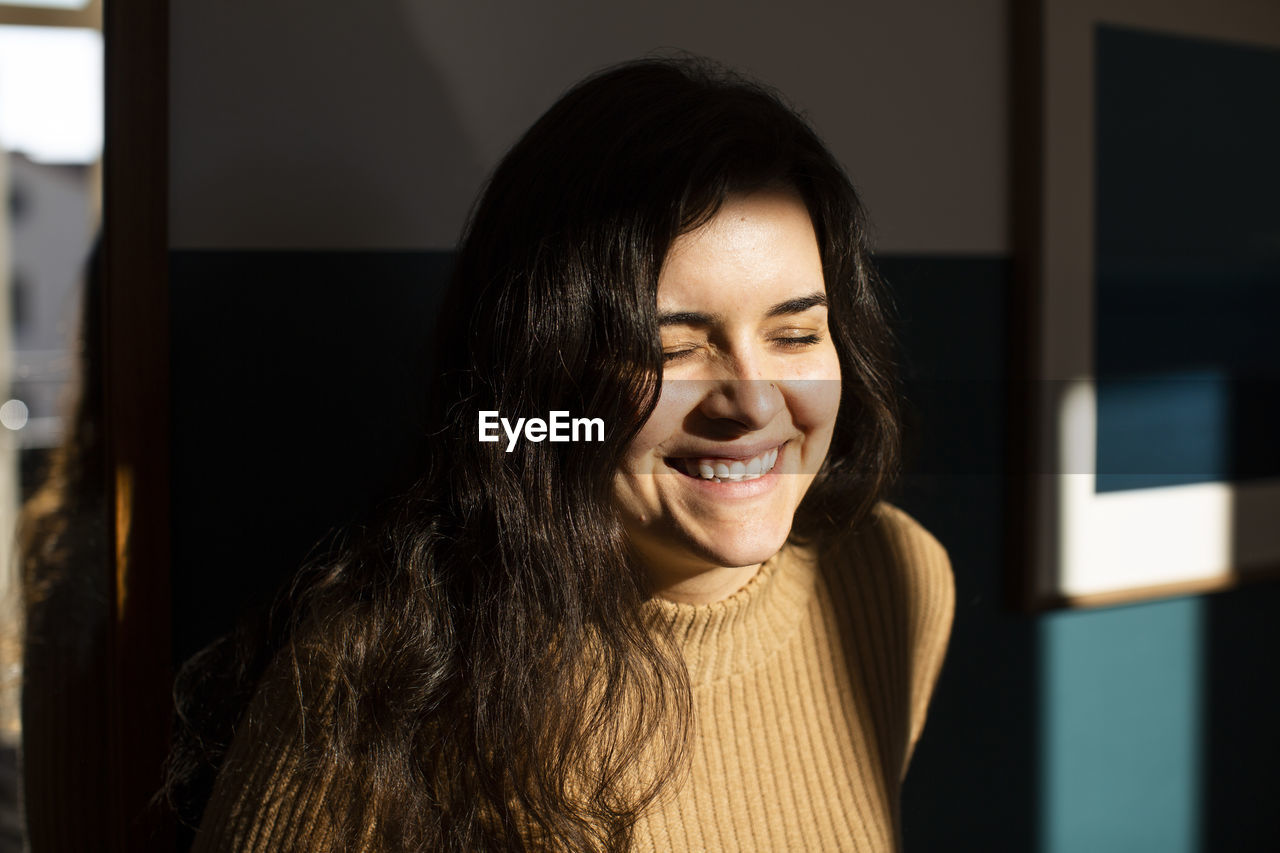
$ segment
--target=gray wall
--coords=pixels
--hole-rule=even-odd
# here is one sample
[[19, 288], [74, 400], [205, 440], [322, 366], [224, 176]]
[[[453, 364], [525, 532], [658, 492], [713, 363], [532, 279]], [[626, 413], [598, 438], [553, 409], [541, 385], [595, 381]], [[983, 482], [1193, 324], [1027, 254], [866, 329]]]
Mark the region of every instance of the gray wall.
[[451, 247], [480, 182], [508, 146], [565, 88], [594, 69], [666, 47], [713, 56], [775, 85], [805, 110], [864, 193], [886, 252], [989, 253], [1007, 251], [1005, 3], [1000, 0], [862, 2], [726, 0], [692, 3], [669, 0], [629, 4], [560, 0], [532, 3], [495, 0], [461, 3], [420, 0], [265, 0], [258, 2], [173, 3], [171, 244], [176, 248], [371, 248], [438, 249]]

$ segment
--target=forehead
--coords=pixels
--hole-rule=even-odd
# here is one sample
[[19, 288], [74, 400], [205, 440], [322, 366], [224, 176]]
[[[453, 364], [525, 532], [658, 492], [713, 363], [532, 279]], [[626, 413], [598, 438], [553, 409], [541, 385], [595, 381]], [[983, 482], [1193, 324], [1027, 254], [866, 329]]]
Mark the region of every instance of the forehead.
[[787, 190], [771, 190], [730, 197], [706, 224], [675, 239], [660, 273], [657, 302], [660, 309], [688, 308], [690, 302], [734, 304], [762, 300], [778, 301], [798, 294], [824, 290], [820, 251], [809, 214], [799, 195]]

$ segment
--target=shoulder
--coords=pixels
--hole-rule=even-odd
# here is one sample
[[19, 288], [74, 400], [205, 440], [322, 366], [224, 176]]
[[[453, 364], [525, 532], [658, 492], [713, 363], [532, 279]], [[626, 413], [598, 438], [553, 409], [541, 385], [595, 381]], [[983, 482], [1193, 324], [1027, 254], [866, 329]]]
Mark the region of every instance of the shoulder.
[[906, 581], [923, 594], [941, 588], [953, 588], [953, 578], [950, 558], [945, 548], [921, 523], [904, 511], [888, 503], [881, 503], [874, 509], [868, 524], [869, 530], [878, 541], [885, 559], [893, 564]]
[[881, 503], [875, 509], [863, 537], [867, 542], [864, 546], [878, 555], [879, 571], [889, 578], [889, 585], [895, 590], [916, 668], [931, 672], [929, 691], [940, 667], [949, 641], [955, 610], [955, 584], [950, 558], [944, 546], [915, 519], [902, 510], [887, 503]]
[[237, 730], [206, 807], [192, 853], [232, 851], [239, 853], [273, 853], [280, 851], [326, 851], [339, 849], [333, 815], [346, 799], [347, 793], [331, 762], [324, 761], [308, 747], [307, 732], [325, 724], [333, 691], [329, 686], [309, 697], [292, 689], [282, 670], [287, 669], [282, 652], [264, 675]]
[[900, 756], [899, 775], [904, 774], [914, 747], [921, 734], [930, 701], [943, 665], [949, 643], [955, 607], [955, 588], [951, 565], [946, 549], [916, 520], [900, 509], [882, 502], [858, 528], [828, 540], [820, 551], [819, 568], [833, 606], [851, 625], [860, 626], [860, 646], [853, 653], [868, 672], [889, 680], [877, 688], [882, 694], [895, 696], [903, 703], [894, 716], [900, 728], [890, 737], [894, 753]]
[[950, 559], [944, 546], [919, 522], [904, 511], [888, 503], [879, 503], [857, 528], [829, 539], [821, 549], [821, 562], [826, 570], [837, 572], [861, 583], [856, 586], [881, 585], [900, 604], [939, 597], [944, 605], [954, 600], [954, 584]]

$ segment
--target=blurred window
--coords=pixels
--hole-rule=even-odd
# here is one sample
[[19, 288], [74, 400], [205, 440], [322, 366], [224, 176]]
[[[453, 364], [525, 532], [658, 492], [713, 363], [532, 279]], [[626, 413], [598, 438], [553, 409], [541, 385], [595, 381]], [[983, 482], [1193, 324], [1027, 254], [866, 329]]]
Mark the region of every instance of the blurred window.
[[25, 0], [21, 3], [0, 2], [0, 201], [0, 338], [0, 534], [4, 545], [0, 547], [0, 853], [23, 849], [15, 755], [21, 736], [19, 687], [22, 671], [20, 591], [13, 533], [22, 506], [44, 483], [53, 451], [66, 434], [74, 387], [84, 267], [100, 221], [100, 165], [103, 131], [103, 54], [99, 0]]

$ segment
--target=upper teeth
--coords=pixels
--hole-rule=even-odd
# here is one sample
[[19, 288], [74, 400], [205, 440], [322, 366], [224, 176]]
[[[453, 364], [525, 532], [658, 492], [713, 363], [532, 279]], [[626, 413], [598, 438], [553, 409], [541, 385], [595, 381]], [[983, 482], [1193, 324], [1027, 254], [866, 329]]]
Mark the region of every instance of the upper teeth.
[[750, 459], [729, 461], [713, 458], [687, 458], [683, 460], [687, 472], [692, 476], [719, 482], [728, 481], [742, 481], [756, 479], [768, 473], [775, 466], [780, 448], [773, 449]]

